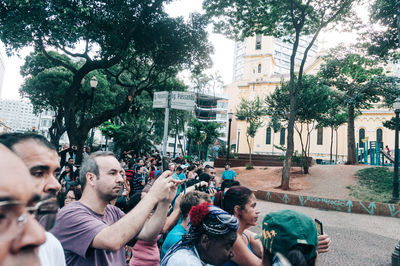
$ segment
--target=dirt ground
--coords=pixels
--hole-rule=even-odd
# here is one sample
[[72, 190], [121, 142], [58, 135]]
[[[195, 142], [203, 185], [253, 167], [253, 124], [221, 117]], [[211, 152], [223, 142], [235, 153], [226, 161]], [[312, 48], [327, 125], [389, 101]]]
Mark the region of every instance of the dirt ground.
[[[350, 191], [347, 187], [356, 183], [355, 173], [360, 169], [371, 166], [358, 165], [354, 166], [346, 165], [314, 165], [310, 168], [308, 176], [303, 174], [301, 168], [293, 167], [291, 171], [290, 188], [290, 193], [317, 196], [321, 196], [329, 198], [344, 199], [355, 199], [349, 196]], [[282, 192], [282, 190], [277, 188], [281, 182], [282, 167], [255, 167], [255, 169], [247, 170], [243, 167], [233, 167], [241, 184], [255, 190], [265, 190]], [[224, 169], [220, 168], [217, 168], [217, 175], [221, 176]]]

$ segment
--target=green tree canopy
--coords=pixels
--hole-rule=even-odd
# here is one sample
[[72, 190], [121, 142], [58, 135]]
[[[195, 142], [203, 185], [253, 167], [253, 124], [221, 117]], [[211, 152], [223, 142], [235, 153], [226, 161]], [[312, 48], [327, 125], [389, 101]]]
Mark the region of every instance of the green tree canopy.
[[354, 46], [351, 47], [341, 46], [332, 51], [326, 58], [326, 63], [320, 67], [319, 75], [325, 84], [341, 92], [343, 95], [341, 99], [347, 109], [348, 119], [348, 148], [348, 156], [347, 160], [349, 164], [354, 164], [357, 162], [356, 157], [354, 127], [354, 120], [357, 113], [363, 109], [367, 109], [371, 108], [373, 103], [378, 103], [383, 92], [388, 85], [392, 80], [385, 77], [385, 71], [381, 62], [377, 59], [366, 55], [365, 50], [359, 48]]
[[[294, 149], [294, 143], [293, 139], [294, 131], [294, 126], [298, 101], [296, 88], [302, 88], [302, 77], [304, 72], [304, 68], [309, 51], [314, 44], [320, 32], [324, 29], [339, 23], [343, 25], [355, 24], [357, 17], [351, 10], [352, 6], [358, 0], [324, 0], [326, 1], [314, 0], [305, 1], [299, 0], [265, 0], [261, 1], [243, 0], [204, 0], [203, 6], [207, 13], [213, 20], [216, 31], [236, 39], [242, 39], [257, 34], [270, 35], [276, 37], [281, 37], [285, 40], [293, 44], [290, 60], [290, 79], [289, 83], [290, 93], [290, 115], [288, 123], [287, 148], [282, 175], [282, 189], [289, 189], [290, 170]], [[299, 47], [300, 37], [304, 36], [309, 36], [298, 70], [295, 62]], [[297, 77], [297, 85], [294, 84]]]
[[[63, 67], [71, 73], [72, 77], [62, 102], [66, 129], [71, 142], [81, 150], [89, 130], [118, 115], [129, 110], [136, 97], [144, 91], [152, 91], [163, 84], [167, 79], [176, 75], [181, 70], [199, 71], [210, 65], [209, 53], [212, 49], [207, 39], [207, 21], [202, 15], [194, 14], [186, 22], [182, 17], [172, 18], [165, 13], [163, 6], [169, 0], [128, 0], [116, 1], [96, 0], [80, 1], [68, 0], [62, 1], [44, 0], [26, 1], [0, 0], [0, 39], [5, 45], [8, 54], [17, 53], [19, 49], [28, 46], [34, 46], [35, 50], [42, 53], [57, 66]], [[122, 96], [113, 98], [114, 105], [91, 114], [78, 116], [81, 100], [87, 86], [80, 85], [84, 77], [87, 83], [92, 75], [98, 76], [100, 87], [103, 83], [111, 92], [123, 90]], [[94, 112], [98, 102], [105, 100], [104, 95], [98, 94], [104, 90], [94, 90]], [[51, 55], [50, 51], [56, 49], [72, 59], [68, 60]], [[101, 77], [92, 72], [100, 73]], [[108, 82], [102, 83], [100, 79]]]
[[242, 98], [239, 106], [236, 112], [236, 116], [237, 120], [241, 120], [246, 122], [246, 138], [249, 150], [249, 167], [252, 168], [252, 142], [258, 130], [263, 124], [263, 119], [266, 113], [263, 105], [263, 101], [258, 96], [253, 100], [247, 100]]
[[399, 50], [398, 52], [399, 44], [399, 2], [392, 0], [375, 0], [370, 7], [370, 18], [371, 24], [380, 25], [380, 30], [374, 30], [369, 28], [369, 30], [366, 34], [368, 37], [369, 42], [368, 44], [369, 48], [368, 49], [369, 53], [377, 55], [383, 58], [392, 59], [398, 60], [399, 56]]
[[[206, 159], [206, 156], [209, 149], [209, 146], [213, 144], [217, 139], [220, 135], [219, 130], [221, 125], [215, 122], [202, 122], [195, 118], [190, 121], [188, 125], [189, 127], [186, 134], [189, 140], [193, 141], [197, 145], [197, 149], [199, 157]], [[202, 154], [202, 148], [203, 150], [203, 157]]]
[[333, 142], [334, 136], [333, 137], [334, 130], [336, 133], [336, 150], [335, 163], [337, 163], [338, 159], [337, 155], [338, 151], [338, 134], [337, 129], [343, 124], [347, 122], [348, 116], [346, 110], [347, 109], [342, 100], [343, 94], [338, 91], [334, 91], [336, 92], [331, 94], [328, 100], [327, 107], [327, 112], [319, 119], [317, 127], [322, 128], [328, 127], [331, 129], [330, 152], [330, 164], [334, 160], [332, 159], [333, 153]]
[[[333, 93], [333, 91], [327, 86], [321, 83], [318, 77], [310, 75], [303, 76], [302, 88], [298, 88], [298, 98], [299, 104], [297, 108], [297, 112], [295, 128], [301, 141], [303, 164], [304, 172], [308, 174], [309, 163], [307, 159], [311, 142], [310, 139], [310, 135], [314, 128], [316, 123], [319, 123], [326, 114], [329, 107], [329, 100]], [[266, 99], [267, 109], [267, 114], [276, 119], [271, 119], [270, 123], [273, 128], [280, 128], [282, 123], [287, 124], [289, 120], [290, 108], [290, 92], [289, 85], [287, 82], [281, 84], [281, 86], [276, 88], [274, 92], [269, 95]]]

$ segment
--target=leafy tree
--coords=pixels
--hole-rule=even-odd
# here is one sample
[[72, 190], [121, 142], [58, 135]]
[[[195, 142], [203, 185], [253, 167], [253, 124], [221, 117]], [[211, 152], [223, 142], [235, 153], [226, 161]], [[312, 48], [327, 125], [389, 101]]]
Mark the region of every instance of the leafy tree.
[[[187, 136], [191, 143], [193, 141], [197, 146], [197, 153], [199, 156], [200, 157], [201, 156], [201, 152], [200, 147], [203, 142], [204, 141], [206, 136], [202, 130], [203, 125], [198, 119], [194, 119], [189, 122], [189, 128], [187, 132]], [[190, 144], [189, 151], [191, 154], [191, 146]]]
[[[142, 94], [137, 96], [136, 100], [132, 105], [128, 112], [120, 115], [111, 122], [107, 121], [103, 123], [100, 129], [104, 135], [114, 139], [116, 149], [122, 151], [133, 150], [139, 154], [143, 154], [154, 148], [154, 145], [161, 143], [163, 135], [164, 121], [164, 109], [152, 108], [153, 100], [152, 93], [144, 92]], [[177, 110], [171, 110], [170, 113], [169, 125], [168, 126], [170, 134], [175, 132], [176, 121], [178, 121], [178, 127], [181, 128], [181, 124], [187, 116], [188, 112]], [[169, 79], [166, 86], [158, 88], [160, 90], [167, 90], [182, 91], [186, 89], [186, 86], [178, 80], [174, 79]], [[127, 133], [131, 130], [130, 134]]]
[[[57, 66], [41, 53], [32, 53], [25, 58], [25, 62], [20, 71], [21, 75], [26, 79], [20, 89], [20, 93], [21, 97], [29, 99], [33, 105], [35, 113], [40, 113], [46, 110], [53, 110], [55, 113], [55, 118], [49, 130], [51, 141], [57, 148], [59, 145], [59, 140], [66, 129], [63, 120], [64, 111], [63, 110], [62, 101], [64, 94], [72, 79], [72, 75], [69, 71], [62, 67]], [[67, 56], [52, 51], [48, 52], [53, 56], [61, 59], [73, 64]]]
[[400, 26], [399, 13], [399, 2], [392, 0], [375, 0], [371, 6], [370, 11], [370, 16], [371, 24], [381, 26], [379, 30], [369, 29], [366, 34], [368, 37], [369, 42], [368, 45], [368, 49], [369, 53], [377, 55], [383, 58], [399, 60], [399, 53], [398, 49], [399, 45], [399, 30]]
[[249, 150], [249, 168], [252, 168], [252, 145], [251, 145], [258, 130], [263, 124], [263, 118], [265, 114], [265, 108], [263, 105], [263, 101], [258, 97], [253, 100], [247, 100], [242, 97], [239, 107], [236, 111], [236, 118], [239, 120], [245, 121], [247, 126], [246, 133], [246, 138]]
[[221, 75], [217, 72], [213, 74], [207, 74], [202, 72], [200, 73], [193, 73], [191, 76], [192, 89], [197, 93], [204, 93], [211, 90], [211, 92], [215, 92], [216, 89], [224, 87], [223, 86], [223, 81]]
[[[293, 134], [294, 136], [294, 126], [297, 113], [298, 101], [298, 92], [296, 88], [302, 88], [304, 68], [309, 50], [314, 44], [320, 32], [325, 28], [339, 22], [345, 24], [349, 22], [354, 22], [356, 15], [350, 12], [353, 3], [358, 2], [354, 0], [327, 0], [323, 1], [315, 0], [304, 1], [300, 0], [266, 0], [262, 1], [242, 0], [204, 0], [203, 6], [209, 16], [214, 18], [214, 24], [217, 32], [223, 33], [229, 37], [240, 39], [258, 34], [269, 35], [276, 37], [282, 37], [287, 41], [293, 43], [290, 61], [290, 79], [289, 83], [290, 93], [290, 108], [288, 126], [287, 147], [282, 176], [282, 189], [289, 189], [290, 171], [294, 149]], [[307, 45], [298, 70], [295, 69], [295, 61], [301, 36], [311, 36], [310, 40]]]
[[100, 129], [103, 133], [109, 137], [113, 138], [114, 143], [117, 150], [124, 151], [134, 150], [138, 154], [144, 154], [154, 148], [153, 136], [151, 130], [151, 122], [149, 122], [147, 118], [130, 116], [127, 120], [123, 125], [107, 124], [109, 123], [104, 124]]
[[343, 124], [347, 122], [347, 114], [341, 100], [343, 98], [337, 93], [330, 95], [328, 100], [327, 107], [328, 109], [326, 113], [319, 119], [317, 127], [322, 128], [328, 127], [331, 129], [330, 148], [330, 164], [332, 164], [334, 131], [335, 131], [336, 135], [336, 146], [335, 161], [337, 164], [338, 156], [338, 128]]
[[[302, 150], [302, 157], [304, 173], [308, 174], [309, 168], [309, 162], [308, 160], [311, 142], [310, 137], [311, 133], [315, 127], [315, 123], [318, 123], [326, 113], [329, 103], [329, 99], [332, 94], [332, 92], [329, 87], [319, 82], [318, 77], [309, 75], [303, 76], [302, 88], [298, 88], [298, 101], [302, 104], [298, 104], [295, 129], [300, 139]], [[273, 128], [281, 128], [281, 122], [288, 123], [290, 116], [290, 91], [288, 83], [284, 83], [279, 87], [277, 87], [275, 91], [266, 98], [267, 108], [267, 114], [274, 118], [270, 121]], [[304, 137], [304, 131], [305, 133], [305, 140]]]
[[380, 96], [390, 80], [385, 78], [385, 72], [380, 61], [376, 58], [365, 55], [365, 51], [356, 47], [348, 47], [342, 46], [333, 50], [326, 58], [326, 63], [320, 67], [319, 74], [326, 84], [342, 92], [343, 96], [342, 101], [346, 105], [348, 117], [347, 124], [347, 147], [348, 151], [347, 160], [348, 165], [357, 163], [355, 144], [354, 121], [357, 112], [363, 109], [368, 109], [372, 107], [372, 104], [380, 101]]
[[116, 133], [121, 127], [120, 125], [117, 125], [109, 121], [107, 121], [103, 123], [100, 128], [99, 128], [103, 135], [110, 138], [113, 138]]
[[220, 136], [218, 129], [222, 126], [215, 122], [201, 122], [196, 118], [192, 120], [188, 123], [189, 128], [187, 132], [187, 136], [190, 140], [195, 142], [197, 146], [197, 152], [200, 158], [207, 159], [207, 151], [209, 150], [209, 146], [214, 143], [216, 139]]
[[[169, 0], [129, 0], [113, 1], [99, 0], [77, 1], [72, 0], [60, 1], [46, 0], [26, 1], [0, 0], [0, 38], [5, 45], [8, 54], [17, 53], [19, 49], [28, 46], [34, 46], [35, 50], [42, 53], [57, 66], [63, 67], [73, 75], [66, 92], [61, 100], [64, 114], [64, 120], [69, 139], [81, 151], [90, 129], [116, 116], [129, 110], [136, 97], [144, 91], [152, 91], [157, 87], [162, 86], [168, 78], [175, 76], [182, 69], [197, 71], [208, 66], [210, 61], [208, 55], [211, 49], [207, 40], [206, 21], [203, 16], [194, 13], [187, 22], [180, 17], [171, 19], [164, 11], [163, 6]], [[97, 89], [89, 96], [95, 103], [89, 115], [77, 115], [81, 109], [82, 95], [86, 95], [88, 85], [80, 85], [83, 78], [88, 82], [94, 74], [99, 80], [99, 85], [107, 87], [110, 94], [123, 89], [120, 97], [113, 98], [113, 104], [104, 109], [94, 110], [99, 101], [105, 99], [97, 93], [105, 90]], [[70, 57], [71, 61], [53, 56], [49, 51], [55, 49]], [[82, 158], [79, 152], [77, 162]], [[78, 65], [73, 62], [83, 62]]]

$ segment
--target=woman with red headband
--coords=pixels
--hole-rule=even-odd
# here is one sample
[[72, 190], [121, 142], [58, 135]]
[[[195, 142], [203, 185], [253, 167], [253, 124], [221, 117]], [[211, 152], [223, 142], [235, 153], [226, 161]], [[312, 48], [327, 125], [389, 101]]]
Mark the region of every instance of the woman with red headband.
[[230, 260], [233, 256], [233, 245], [236, 239], [236, 234], [239, 224], [238, 220], [234, 216], [229, 214], [223, 210], [206, 202], [193, 207], [189, 213], [190, 219], [189, 233], [183, 236], [182, 240], [168, 250], [161, 263], [161, 266], [184, 266], [189, 265], [196, 266], [200, 266], [209, 264], [214, 265], [221, 265]]

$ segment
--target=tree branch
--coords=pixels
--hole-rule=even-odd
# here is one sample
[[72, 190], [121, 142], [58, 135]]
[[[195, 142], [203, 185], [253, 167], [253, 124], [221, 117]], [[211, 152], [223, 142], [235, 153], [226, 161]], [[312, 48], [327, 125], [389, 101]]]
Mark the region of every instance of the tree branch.
[[[65, 46], [62, 46], [57, 43], [56, 46], [57, 47], [61, 50], [66, 54], [72, 57], [80, 57], [84, 58], [89, 61], [91, 61], [91, 59], [88, 55], [86, 51], [84, 52], [86, 53], [74, 53], [67, 50]], [[86, 43], [86, 48], [87, 46], [88, 40]]]
[[62, 66], [69, 70], [75, 74], [79, 71], [72, 66], [68, 64], [67, 64], [61, 60], [58, 59], [51, 56], [45, 49], [43, 45], [44, 44], [39, 44], [39, 50], [51, 61], [56, 64], [60, 66]]

